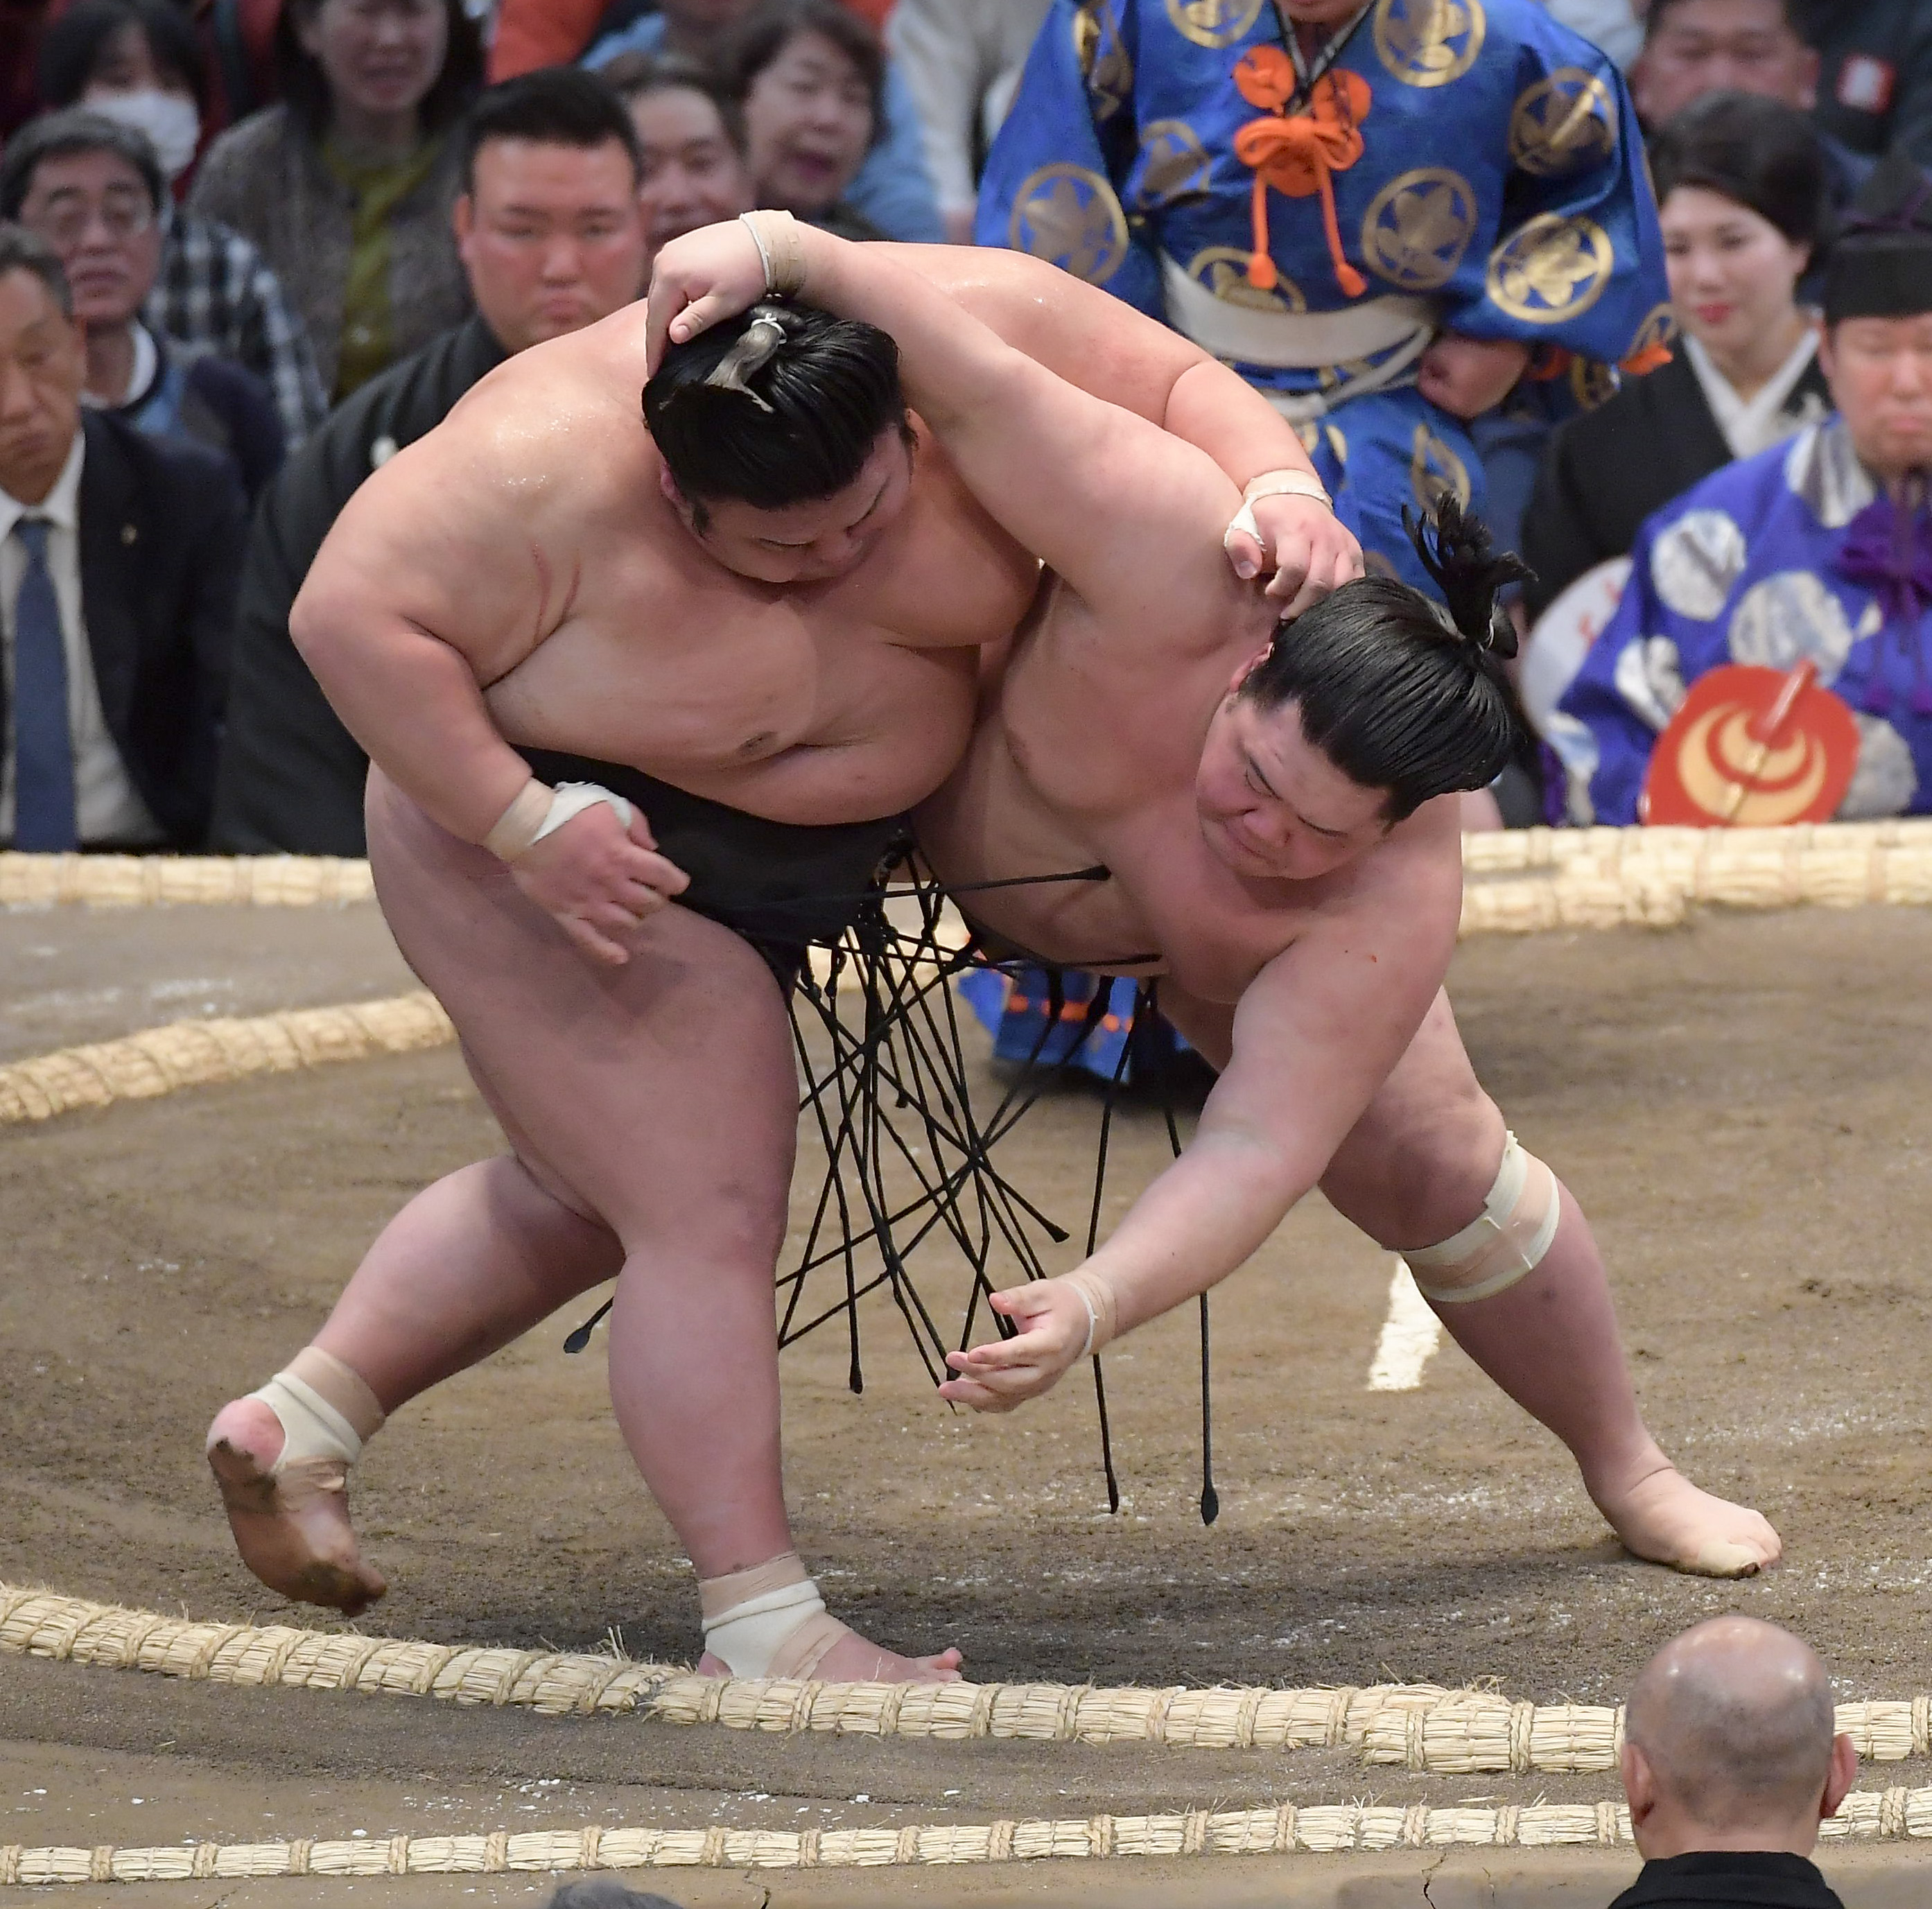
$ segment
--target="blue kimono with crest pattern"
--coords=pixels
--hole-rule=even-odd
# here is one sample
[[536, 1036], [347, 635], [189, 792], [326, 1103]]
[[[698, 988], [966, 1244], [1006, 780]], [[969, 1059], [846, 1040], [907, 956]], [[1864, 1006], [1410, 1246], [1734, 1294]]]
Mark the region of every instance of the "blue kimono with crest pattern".
[[[1620, 601], [1560, 702], [1548, 737], [1567, 770], [1572, 821], [1633, 824], [1657, 737], [1697, 679], [1714, 667], [1739, 662], [1789, 671], [1808, 657], [1818, 665], [1818, 680], [1850, 704], [1860, 732], [1857, 767], [1837, 818], [1868, 819], [1932, 810], [1932, 612], [1899, 621], [1888, 594], [1845, 566], [1855, 527], [1877, 495], [1872, 479], [1854, 454], [1843, 420], [1834, 415], [1762, 452], [1720, 468], [1646, 522], [1632, 553], [1633, 570]], [[1922, 506], [1912, 527], [1921, 547], [1932, 541]]]
[[[1634, 111], [1614, 64], [1528, 0], [1372, 0], [1335, 64], [1368, 83], [1362, 157], [1333, 177], [1343, 253], [1378, 295], [1433, 300], [1443, 326], [1480, 339], [1514, 339], [1575, 355], [1559, 374], [1564, 396], [1601, 397], [1609, 365], [1661, 339], [1670, 329], [1661, 244]], [[1157, 317], [1166, 317], [1162, 254], [1208, 291], [1232, 303], [1329, 314], [1354, 304], [1338, 286], [1317, 198], [1268, 194], [1269, 246], [1281, 283], [1268, 293], [1247, 284], [1253, 173], [1235, 156], [1234, 134], [1258, 114], [1233, 83], [1235, 63], [1250, 47], [1282, 44], [1272, 0], [1054, 0], [986, 167], [976, 238], [1047, 258]], [[1344, 521], [1400, 575], [1428, 588], [1401, 526], [1402, 506], [1426, 506], [1446, 486], [1480, 511], [1481, 467], [1465, 425], [1420, 398], [1412, 365], [1387, 387], [1348, 399], [1303, 434]], [[1393, 348], [1332, 368], [1284, 369], [1234, 362], [1251, 384], [1289, 394], [1330, 390], [1390, 356]], [[1558, 386], [1525, 386], [1531, 402], [1546, 402]]]

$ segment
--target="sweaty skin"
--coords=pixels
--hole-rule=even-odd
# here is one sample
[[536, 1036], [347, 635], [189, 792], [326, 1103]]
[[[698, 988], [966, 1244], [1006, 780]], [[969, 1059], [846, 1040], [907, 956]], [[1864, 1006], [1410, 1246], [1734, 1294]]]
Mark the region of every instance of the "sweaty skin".
[[[957, 884], [1106, 865], [1112, 880], [992, 891], [973, 898], [985, 927], [1055, 964], [1162, 975], [1161, 1006], [1221, 1071], [1193, 1142], [1077, 1274], [995, 1295], [1018, 1335], [952, 1355], [943, 1395], [981, 1409], [1008, 1409], [1049, 1387], [1082, 1355], [1094, 1294], [1123, 1331], [1209, 1288], [1243, 1263], [1312, 1187], [1396, 1251], [1449, 1238], [1481, 1210], [1504, 1148], [1502, 1117], [1474, 1082], [1441, 989], [1456, 938], [1462, 882], [1456, 799], [1446, 795], [1385, 828], [1381, 792], [1361, 788], [1306, 743], [1292, 708], [1263, 712], [1234, 693], [1274, 635], [1277, 609], [1227, 574], [1216, 549], [1232, 487], [1205, 458], [1056, 379], [889, 260], [814, 231], [802, 234], [808, 298], [893, 334], [912, 398], [970, 486], [1054, 573], [1009, 656], [961, 769], [914, 816], [921, 848], [943, 879]], [[1448, 1328], [1502, 1385], [1571, 1446], [1592, 1496], [1634, 1552], [1689, 1571], [1736, 1576], [1776, 1560], [1780, 1541], [1760, 1516], [1699, 1492], [1670, 1466], [1638, 1418], [1602, 1270], [1581, 1216], [1566, 1194], [1556, 1242], [1533, 1274], [1490, 1299], [1444, 1308]], [[686, 337], [758, 296], [758, 270], [741, 235], [722, 227], [677, 241], [656, 261], [651, 299], [656, 336]]]
[[[897, 813], [939, 787], [969, 740], [980, 648], [1007, 637], [1039, 590], [1036, 558], [975, 501], [922, 426], [913, 455], [889, 430], [847, 492], [782, 512], [714, 501], [706, 532], [666, 478], [640, 415], [647, 317], [641, 305], [514, 358], [367, 482], [338, 520], [295, 606], [293, 635], [338, 712], [371, 755], [368, 839], [380, 898], [400, 947], [456, 1022], [469, 1068], [514, 1150], [449, 1176], [411, 1201], [374, 1245], [314, 1343], [362, 1378], [386, 1412], [514, 1339], [580, 1294], [616, 1278], [610, 1363], [614, 1406], [628, 1446], [702, 1579], [745, 1571], [794, 1548], [782, 1493], [772, 1291], [796, 1139], [796, 1074], [782, 998], [761, 958], [735, 935], [674, 902], [685, 877], [656, 851], [646, 814], [625, 829], [598, 803], [506, 866], [477, 846], [528, 779], [513, 742], [627, 763], [698, 794], [790, 823], [855, 821]], [[1232, 514], [1239, 485], [1269, 470], [1308, 468], [1292, 430], [1223, 367], [1102, 294], [1024, 257], [937, 248], [896, 248], [918, 280], [968, 304], [1004, 338], [1204, 448]], [[342, 1492], [292, 1514], [269, 1478], [283, 1435], [267, 1405], [244, 1398], [217, 1415], [208, 1446], [244, 1561], [271, 1587], [354, 1612], [386, 1588], [358, 1550]], [[1359, 551], [1320, 505], [1288, 496], [1257, 506], [1282, 600], [1309, 600], [1360, 569]], [[904, 1658], [852, 1637], [819, 1666], [821, 1676], [947, 1677], [958, 1655]], [[1238, 539], [1228, 557], [1255, 568], [1264, 547]]]

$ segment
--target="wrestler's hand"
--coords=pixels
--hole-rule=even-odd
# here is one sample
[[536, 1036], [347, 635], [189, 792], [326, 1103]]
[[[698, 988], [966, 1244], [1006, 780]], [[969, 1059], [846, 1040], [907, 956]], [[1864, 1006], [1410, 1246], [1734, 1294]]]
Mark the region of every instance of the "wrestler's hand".
[[1089, 1336], [1090, 1315], [1078, 1289], [1060, 1279], [1047, 1279], [993, 1294], [988, 1304], [1019, 1328], [1016, 1336], [947, 1353], [946, 1363], [956, 1376], [939, 1386], [940, 1396], [980, 1412], [1007, 1412], [1048, 1390], [1079, 1358]]
[[619, 966], [629, 961], [629, 950], [613, 937], [634, 929], [688, 887], [688, 876], [656, 851], [655, 840], [642, 814], [634, 808], [628, 830], [608, 804], [599, 800], [524, 852], [510, 865], [512, 877], [523, 892], [554, 917], [580, 949], [599, 962]]
[[766, 280], [763, 257], [748, 227], [733, 220], [701, 228], [670, 241], [656, 254], [649, 287], [646, 326], [646, 375], [655, 375], [668, 343], [685, 344], [719, 321], [744, 311], [766, 297]]
[[1417, 389], [1426, 400], [1461, 419], [1472, 419], [1501, 402], [1519, 381], [1528, 364], [1530, 347], [1515, 340], [1480, 340], [1454, 332], [1444, 332], [1432, 341], [1418, 364]]
[[1260, 539], [1237, 530], [1226, 539], [1228, 557], [1239, 576], [1248, 580], [1271, 566], [1275, 572], [1264, 593], [1270, 598], [1286, 599], [1281, 614], [1286, 619], [1298, 616], [1340, 585], [1364, 574], [1360, 544], [1329, 507], [1316, 499], [1280, 493], [1259, 498], [1251, 506]]

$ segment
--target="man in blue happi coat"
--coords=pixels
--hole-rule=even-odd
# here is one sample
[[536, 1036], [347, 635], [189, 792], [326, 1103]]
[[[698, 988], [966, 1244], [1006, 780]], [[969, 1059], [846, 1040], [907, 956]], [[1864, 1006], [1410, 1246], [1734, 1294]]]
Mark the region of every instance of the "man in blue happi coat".
[[1481, 467], [1466, 422], [1491, 410], [1529, 374], [1602, 379], [1601, 366], [1652, 353], [1670, 329], [1661, 246], [1633, 108], [1614, 64], [1528, 0], [1055, 0], [986, 169], [976, 236], [1049, 259], [1168, 322], [1238, 369], [1298, 422], [1344, 522], [1392, 572], [1425, 589], [1400, 517], [1449, 490], [1482, 509]]
[[1639, 800], [1656, 739], [1698, 677], [1721, 664], [1749, 663], [1787, 671], [1811, 659], [1820, 682], [1850, 705], [1860, 733], [1856, 772], [1837, 813], [1845, 819], [1932, 812], [1932, 515], [1927, 500], [1932, 458], [1932, 184], [1908, 160], [1884, 161], [1863, 188], [1827, 264], [1820, 359], [1838, 409], [1791, 441], [1716, 472], [1646, 523], [1633, 551], [1633, 573], [1619, 605], [1560, 704], [1551, 738], [1568, 770], [1572, 819], [1626, 824], [1639, 818]]

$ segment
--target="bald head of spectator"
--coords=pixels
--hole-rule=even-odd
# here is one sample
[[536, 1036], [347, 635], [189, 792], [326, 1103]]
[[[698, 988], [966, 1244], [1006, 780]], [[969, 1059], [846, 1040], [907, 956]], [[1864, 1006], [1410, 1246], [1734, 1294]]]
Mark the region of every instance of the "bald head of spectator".
[[1708, 1621], [1674, 1637], [1646, 1666], [1628, 1703], [1622, 1770], [1636, 1845], [1648, 1861], [1706, 1850], [1781, 1851], [1804, 1857], [1815, 1847], [1821, 1820], [1834, 1813], [1856, 1777], [1856, 1757], [1848, 1736], [1834, 1734], [1833, 1697], [1824, 1666], [1809, 1646], [1778, 1626], [1735, 1614]]
[[1703, 95], [1718, 91], [1736, 91], [1768, 97], [1808, 113], [1815, 104], [1820, 57], [1802, 36], [1790, 0], [1652, 0], [1646, 17], [1644, 47], [1630, 77], [1633, 100], [1646, 126], [1658, 128]]

